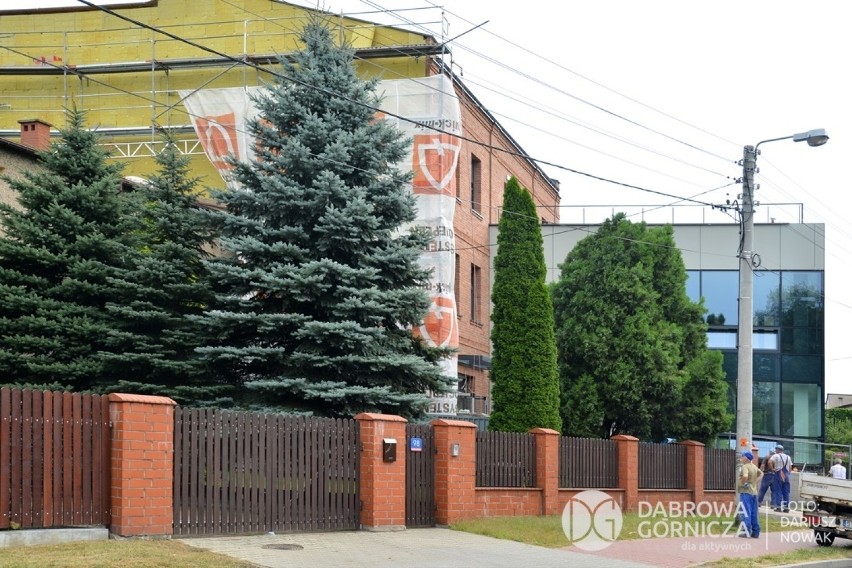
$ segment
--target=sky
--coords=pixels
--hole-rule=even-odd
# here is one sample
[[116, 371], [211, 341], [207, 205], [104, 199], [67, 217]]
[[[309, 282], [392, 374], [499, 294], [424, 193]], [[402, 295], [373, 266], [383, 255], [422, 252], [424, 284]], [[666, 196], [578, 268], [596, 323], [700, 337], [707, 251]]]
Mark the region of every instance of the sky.
[[[416, 30], [450, 42], [454, 71], [532, 158], [561, 183], [561, 219], [563, 223], [599, 222], [616, 210], [650, 222], [732, 222], [724, 213], [677, 198], [719, 205], [738, 199], [743, 146], [823, 127], [831, 140], [818, 149], [787, 140], [762, 144], [758, 161], [755, 222], [809, 222], [826, 224], [826, 393], [852, 393], [852, 344], [845, 338], [852, 316], [852, 228], [847, 221], [852, 200], [845, 164], [852, 156], [852, 89], [847, 83], [852, 64], [852, 3], [847, 0], [794, 1], [790, 0], [585, 0], [502, 2], [478, 0], [295, 0], [291, 3]], [[47, 0], [0, 0], [18, 7], [47, 5]], [[655, 206], [676, 204], [680, 206], [648, 211]], [[52, 1], [50, 5], [73, 4], [73, 0]]]

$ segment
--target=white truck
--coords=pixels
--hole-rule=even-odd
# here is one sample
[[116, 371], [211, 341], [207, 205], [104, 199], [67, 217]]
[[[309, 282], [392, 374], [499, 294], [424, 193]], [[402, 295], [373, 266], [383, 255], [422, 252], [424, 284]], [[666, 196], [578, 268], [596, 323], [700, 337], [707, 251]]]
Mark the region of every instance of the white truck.
[[814, 531], [816, 542], [821, 546], [830, 546], [836, 537], [852, 539], [852, 480], [838, 479], [812, 474], [804, 473], [799, 476], [799, 494], [801, 501], [805, 504], [803, 512], [803, 518]]

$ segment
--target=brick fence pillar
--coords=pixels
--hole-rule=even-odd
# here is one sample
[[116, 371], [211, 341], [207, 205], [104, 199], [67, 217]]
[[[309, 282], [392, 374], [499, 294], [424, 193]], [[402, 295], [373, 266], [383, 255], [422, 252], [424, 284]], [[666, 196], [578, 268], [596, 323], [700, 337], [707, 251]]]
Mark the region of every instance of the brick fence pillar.
[[701, 442], [689, 440], [677, 443], [685, 447], [686, 451], [686, 483], [687, 487], [692, 493], [692, 499], [694, 503], [698, 503], [704, 500], [705, 478], [704, 472], [705, 454], [705, 446]]
[[559, 447], [560, 433], [554, 430], [543, 428], [536, 428], [529, 431], [535, 436], [536, 466], [536, 486], [542, 490], [542, 515], [550, 515], [561, 513], [558, 500], [559, 492]]
[[[405, 528], [406, 450], [406, 420], [400, 416], [370, 413], [362, 413], [355, 416], [359, 426], [362, 449], [360, 461], [360, 490], [362, 505], [360, 520], [362, 528], [369, 530], [401, 530]], [[386, 439], [396, 441], [396, 461], [389, 462], [383, 460], [383, 443]]]
[[621, 507], [624, 512], [638, 510], [639, 498], [639, 455], [638, 438], [623, 434], [614, 436], [610, 438], [617, 443], [618, 450], [618, 486], [623, 492], [623, 500]]
[[444, 419], [439, 419], [432, 422], [435, 449], [434, 476], [436, 512], [436, 523], [440, 525], [448, 525], [465, 518], [472, 518], [478, 515], [475, 505], [476, 469], [476, 427], [472, 422]]
[[174, 401], [165, 397], [128, 394], [109, 394], [109, 415], [112, 426], [111, 445], [111, 517], [110, 532], [122, 536], [170, 536], [173, 531], [173, 463]]

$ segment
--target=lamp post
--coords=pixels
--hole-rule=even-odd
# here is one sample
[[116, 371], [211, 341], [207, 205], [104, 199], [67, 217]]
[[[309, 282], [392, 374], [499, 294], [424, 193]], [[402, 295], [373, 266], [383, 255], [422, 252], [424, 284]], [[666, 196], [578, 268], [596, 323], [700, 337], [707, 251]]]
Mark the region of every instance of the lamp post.
[[795, 142], [806, 141], [809, 146], [820, 146], [829, 141], [824, 129], [816, 129], [805, 132], [761, 141], [754, 146], [745, 146], [742, 163], [743, 169], [743, 192], [740, 212], [741, 216], [742, 232], [738, 254], [739, 266], [738, 346], [737, 389], [736, 420], [737, 452], [751, 451], [753, 428], [753, 348], [752, 344], [753, 326], [753, 227], [754, 202], [753, 198], [755, 165], [761, 143], [791, 139]]

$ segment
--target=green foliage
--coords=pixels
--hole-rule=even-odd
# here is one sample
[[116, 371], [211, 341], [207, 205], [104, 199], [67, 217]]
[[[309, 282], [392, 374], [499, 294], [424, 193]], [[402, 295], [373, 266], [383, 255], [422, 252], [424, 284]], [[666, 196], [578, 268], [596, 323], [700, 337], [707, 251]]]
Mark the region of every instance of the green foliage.
[[706, 325], [702, 322], [703, 306], [690, 301], [685, 292], [686, 273], [670, 227], [650, 228], [628, 222], [622, 213], [606, 221], [596, 233], [581, 241], [568, 255], [561, 267], [561, 278], [552, 288], [562, 394], [563, 433], [574, 435], [607, 437], [621, 432], [652, 440], [670, 436], [708, 441], [728, 423], [721, 358], [706, 348]]
[[35, 385], [57, 384], [83, 391], [111, 381], [105, 370], [103, 352], [107, 350], [112, 321], [104, 306], [121, 299], [121, 292], [112, 281], [118, 271], [128, 267], [137, 248], [136, 235], [137, 222], [130, 197], [120, 192], [120, 165], [109, 164], [96, 134], [84, 128], [84, 113], [73, 108], [67, 115], [68, 126], [61, 132], [61, 138], [40, 156], [45, 171], [27, 171], [22, 178], [7, 179], [22, 209], [0, 204], [0, 218], [5, 232], [0, 239], [0, 374], [9, 382]]
[[498, 236], [498, 252], [494, 260], [494, 283], [492, 293], [492, 365], [491, 372], [493, 409], [489, 422], [490, 430], [524, 432], [536, 426], [562, 430], [559, 412], [559, 383], [557, 369], [552, 305], [545, 281], [546, 272], [541, 231], [534, 202], [529, 193], [513, 177], [506, 183]]
[[257, 407], [344, 417], [360, 411], [380, 411], [418, 417], [426, 408], [426, 390], [445, 392], [449, 385], [437, 362], [446, 352], [429, 348], [410, 332], [425, 316], [429, 300], [423, 287], [429, 276], [418, 260], [430, 237], [421, 231], [399, 231], [415, 219], [415, 202], [406, 185], [411, 176], [394, 168], [409, 149], [409, 141], [392, 125], [374, 119], [376, 81], [362, 82], [355, 73], [351, 49], [335, 46], [332, 32], [317, 21], [310, 21], [303, 30], [304, 50], [281, 62], [282, 72], [256, 101], [261, 115], [248, 126], [258, 141], [256, 161], [234, 163], [233, 176], [242, 189], [223, 192], [217, 196], [227, 209], [216, 216], [222, 247], [230, 254], [206, 264], [218, 288], [219, 309], [206, 312], [202, 321], [216, 339], [200, 350], [250, 398], [242, 402]]
[[848, 408], [833, 408], [825, 410], [825, 440], [827, 444], [852, 445], [852, 409]]
[[122, 380], [107, 386], [104, 390], [168, 396], [182, 404], [203, 405], [229, 403], [230, 399], [222, 399], [230, 389], [228, 385], [222, 385], [194, 349], [207, 343], [203, 327], [190, 319], [211, 308], [214, 295], [203, 260], [210, 255], [204, 249], [212, 240], [209, 222], [199, 206], [195, 188], [197, 180], [189, 177], [189, 157], [181, 155], [172, 136], [163, 132], [164, 150], [156, 156], [159, 172], [134, 190], [140, 200], [141, 244], [132, 267], [122, 272], [114, 282], [122, 291], [121, 301], [107, 304], [107, 308], [117, 323], [110, 337], [111, 354], [107, 355], [107, 369]]

